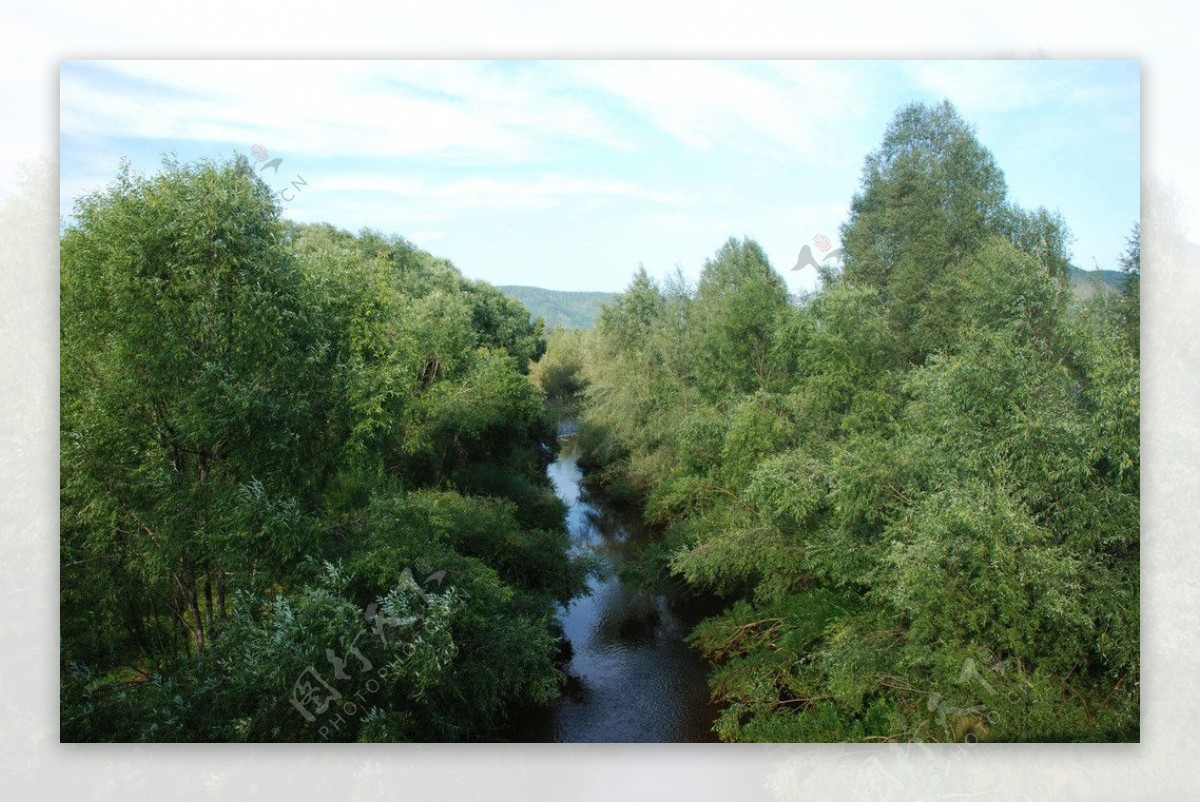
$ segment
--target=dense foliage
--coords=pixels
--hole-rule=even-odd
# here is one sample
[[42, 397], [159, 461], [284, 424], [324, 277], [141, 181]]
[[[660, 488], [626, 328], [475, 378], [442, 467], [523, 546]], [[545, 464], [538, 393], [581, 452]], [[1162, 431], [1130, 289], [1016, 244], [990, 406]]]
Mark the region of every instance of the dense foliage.
[[553, 699], [559, 680], [551, 621], [555, 605], [582, 591], [586, 566], [568, 558], [562, 508], [544, 474], [552, 441], [542, 395], [525, 374], [546, 348], [543, 333], [520, 304], [398, 238], [283, 222], [269, 191], [243, 160], [222, 164], [181, 165], [170, 161], [151, 179], [123, 171], [107, 190], [80, 200], [61, 242], [61, 440], [62, 736], [64, 740], [454, 740], [492, 737], [510, 706]]
[[580, 356], [547, 353], [557, 366], [581, 364], [583, 441], [596, 478], [614, 491], [645, 499], [647, 517], [667, 527], [665, 540], [645, 559], [730, 601], [724, 614], [701, 623], [691, 638], [715, 662], [710, 687], [722, 711], [715, 728], [726, 740], [1137, 740], [1139, 716], [1139, 487], [1138, 236], [1135, 230], [1122, 263], [1135, 278], [1121, 295], [1100, 292], [1082, 303], [1071, 297], [1065, 222], [1052, 212], [1021, 210], [1008, 199], [1003, 173], [952, 106], [901, 108], [867, 165], [843, 233], [845, 265], [812, 297], [797, 305], [755, 241], [730, 240], [706, 263], [696, 288], [674, 278], [660, 287], [643, 270], [604, 311]]
[[556, 326], [547, 335], [547, 349], [544, 357], [531, 367], [530, 377], [545, 394], [549, 411], [555, 420], [562, 422], [570, 421], [578, 416], [580, 394], [584, 387], [583, 373], [586, 345], [586, 333], [577, 329], [568, 329]]
[[711, 661], [718, 734], [727, 741], [956, 740], [1030, 741], [1137, 740], [1139, 723], [1139, 229], [1128, 237], [1120, 292], [1079, 293], [1061, 217], [1012, 203], [1000, 166], [950, 105], [902, 107], [867, 162], [843, 232], [844, 268], [824, 273], [820, 290], [797, 301], [755, 241], [730, 239], [704, 265], [698, 283], [637, 272], [627, 290], [605, 304], [592, 331], [544, 326], [522, 304], [399, 238], [288, 222], [246, 162], [165, 166], [150, 179], [123, 170], [109, 189], [80, 200], [61, 241], [62, 733], [63, 740], [474, 740], [501, 737], [506, 712], [558, 694], [554, 608], [584, 590], [588, 564], [568, 550], [563, 511], [545, 476], [555, 418], [577, 417], [588, 476], [615, 496], [636, 500], [663, 534], [626, 573], [630, 579], [684, 583], [725, 603], [690, 636]]

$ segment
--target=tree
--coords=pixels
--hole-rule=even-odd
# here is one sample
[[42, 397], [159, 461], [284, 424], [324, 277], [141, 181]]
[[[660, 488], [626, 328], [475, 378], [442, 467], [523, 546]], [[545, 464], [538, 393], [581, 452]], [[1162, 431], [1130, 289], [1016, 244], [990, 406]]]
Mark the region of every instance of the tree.
[[1126, 248], [1119, 258], [1119, 263], [1126, 276], [1126, 283], [1122, 293], [1122, 302], [1121, 306], [1126, 325], [1135, 353], [1140, 353], [1140, 258], [1141, 254], [1140, 241], [1140, 222], [1134, 226], [1126, 242]]
[[773, 338], [781, 317], [788, 311], [787, 290], [781, 277], [773, 270], [760, 246], [752, 240], [737, 241], [731, 238], [719, 250], [714, 258], [706, 261], [689, 314], [688, 323], [698, 357], [695, 368], [698, 387], [712, 400], [730, 393], [746, 393], [773, 385], [779, 374], [772, 348]]
[[861, 188], [852, 201], [850, 218], [841, 230], [845, 251], [845, 276], [851, 283], [878, 288], [896, 334], [912, 361], [919, 362], [935, 351], [950, 346], [958, 324], [957, 289], [962, 268], [995, 236], [1001, 236], [1042, 261], [1046, 273], [1060, 279], [1065, 293], [1067, 266], [1065, 247], [1068, 236], [1060, 217], [1044, 210], [1026, 213], [1007, 202], [1005, 177], [989, 151], [977, 141], [972, 130], [947, 101], [935, 107], [915, 103], [899, 110], [888, 128], [881, 147], [866, 158]]
[[[62, 242], [63, 462], [64, 527], [74, 548], [88, 531], [105, 542], [90, 546], [121, 555], [121, 570], [135, 573], [149, 610], [164, 602], [175, 624], [186, 629], [197, 651], [218, 636], [231, 572], [246, 584], [260, 566], [284, 572], [289, 558], [311, 545], [309, 531], [287, 511], [313, 491], [314, 473], [320, 439], [305, 436], [321, 415], [322, 368], [308, 359], [322, 348], [304, 329], [300, 274], [282, 245], [282, 230], [274, 200], [242, 159], [229, 165], [182, 166], [168, 160], [153, 180], [133, 176], [126, 166], [110, 190], [83, 199], [76, 207], [77, 226], [66, 231]], [[289, 521], [290, 537], [255, 543], [256, 561], [238, 560], [251, 545], [235, 536], [245, 510], [244, 491], [252, 481]]]
[[[562, 509], [544, 473], [548, 433], [543, 398], [524, 373], [545, 342], [523, 308], [400, 238], [282, 222], [270, 193], [244, 161], [182, 166], [170, 160], [154, 178], [135, 177], [125, 168], [110, 189], [82, 199], [62, 240], [62, 464], [63, 734], [79, 740], [448, 740], [484, 738], [496, 732], [511, 706], [548, 702], [558, 691], [552, 611], [584, 589], [588, 562], [569, 556]], [[295, 709], [322, 686], [340, 694], [361, 694], [362, 717], [335, 730]], [[407, 634], [352, 660], [349, 653], [375, 616]], [[358, 663], [399, 662], [389, 677], [351, 678]]]

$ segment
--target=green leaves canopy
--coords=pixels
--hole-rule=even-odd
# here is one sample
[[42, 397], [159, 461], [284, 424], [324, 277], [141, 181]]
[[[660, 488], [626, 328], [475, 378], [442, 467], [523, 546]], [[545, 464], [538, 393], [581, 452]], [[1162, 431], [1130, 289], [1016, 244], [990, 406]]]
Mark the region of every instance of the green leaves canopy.
[[[1098, 297], [1084, 306], [1069, 297], [1066, 224], [1052, 212], [1021, 210], [1008, 200], [1002, 171], [954, 109], [945, 103], [900, 108], [879, 149], [868, 157], [843, 235], [846, 268], [814, 296], [795, 306], [755, 242], [730, 240], [706, 263], [697, 290], [658, 288], [642, 271], [605, 312], [586, 353], [582, 440], [609, 487], [630, 489], [645, 501], [647, 517], [667, 527], [663, 541], [647, 557], [661, 570], [722, 596], [728, 608], [697, 627], [692, 640], [715, 662], [710, 687], [722, 711], [715, 728], [726, 740], [1136, 740], [1138, 727], [1139, 448], [1136, 302]], [[1124, 259], [1137, 271], [1136, 233]]]
[[[126, 167], [107, 190], [82, 199], [62, 240], [62, 440], [63, 736], [81, 740], [425, 740], [483, 738], [497, 731], [511, 706], [551, 699], [559, 687], [550, 617], [556, 604], [583, 590], [586, 567], [568, 557], [561, 508], [544, 474], [549, 431], [541, 395], [524, 374], [545, 347], [541, 329], [520, 305], [398, 238], [283, 222], [271, 194], [244, 160], [183, 166], [169, 160], [155, 177], [134, 176]], [[299, 716], [288, 701], [303, 674], [312, 669], [334, 686], [335, 656], [362, 635], [372, 603], [387, 620], [416, 622], [401, 656], [395, 642], [370, 660], [399, 666], [390, 680], [365, 691], [347, 680], [340, 693], [363, 692], [363, 715], [335, 729]], [[438, 582], [427, 590], [412, 581], [415, 565]]]

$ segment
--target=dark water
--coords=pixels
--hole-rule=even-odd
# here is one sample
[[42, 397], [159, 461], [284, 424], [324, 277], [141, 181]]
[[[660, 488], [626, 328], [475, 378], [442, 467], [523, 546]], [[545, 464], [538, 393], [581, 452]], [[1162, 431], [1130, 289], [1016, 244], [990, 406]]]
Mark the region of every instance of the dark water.
[[577, 598], [558, 616], [574, 653], [564, 668], [570, 679], [562, 697], [552, 706], [521, 716], [514, 739], [518, 741], [592, 742], [696, 742], [717, 740], [710, 727], [715, 713], [709, 703], [706, 662], [683, 640], [705, 611], [681, 600], [631, 589], [616, 576], [616, 568], [652, 535], [633, 515], [615, 509], [594, 497], [582, 486], [575, 438], [564, 436], [559, 457], [547, 470], [559, 496], [568, 506], [567, 523], [575, 550], [590, 550], [600, 557], [607, 571], [590, 581], [591, 595]]

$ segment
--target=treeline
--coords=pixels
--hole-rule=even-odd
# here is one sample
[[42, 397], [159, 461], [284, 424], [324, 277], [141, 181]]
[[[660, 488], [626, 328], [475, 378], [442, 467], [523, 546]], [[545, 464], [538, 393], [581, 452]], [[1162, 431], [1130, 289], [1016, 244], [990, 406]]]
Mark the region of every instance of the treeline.
[[436, 740], [492, 739], [512, 705], [546, 702], [559, 692], [553, 610], [584, 588], [585, 564], [568, 558], [562, 508], [544, 475], [554, 439], [541, 394], [525, 374], [546, 347], [543, 333], [520, 304], [398, 238], [284, 222], [267, 188], [244, 160], [184, 166], [168, 160], [154, 178], [123, 171], [108, 189], [80, 200], [61, 240], [61, 627], [62, 740]]
[[658, 285], [643, 270], [603, 313], [593, 334], [555, 332], [541, 370], [563, 394], [582, 384], [582, 440], [595, 482], [645, 501], [646, 518], [665, 527], [664, 541], [644, 556], [662, 577], [673, 576], [727, 599], [726, 612], [699, 625], [691, 639], [715, 663], [709, 686], [722, 709], [715, 729], [728, 741], [1024, 741], [1137, 740], [1139, 723], [1139, 485], [1138, 232], [1121, 260], [1132, 277], [1125, 291], [1078, 302], [1070, 296], [1066, 225], [1052, 212], [1023, 210], [1008, 200], [1003, 172], [950, 105], [901, 108], [867, 164], [842, 233], [844, 268], [826, 273], [819, 291], [797, 305], [755, 241], [730, 239], [705, 265], [695, 288], [676, 277]]

